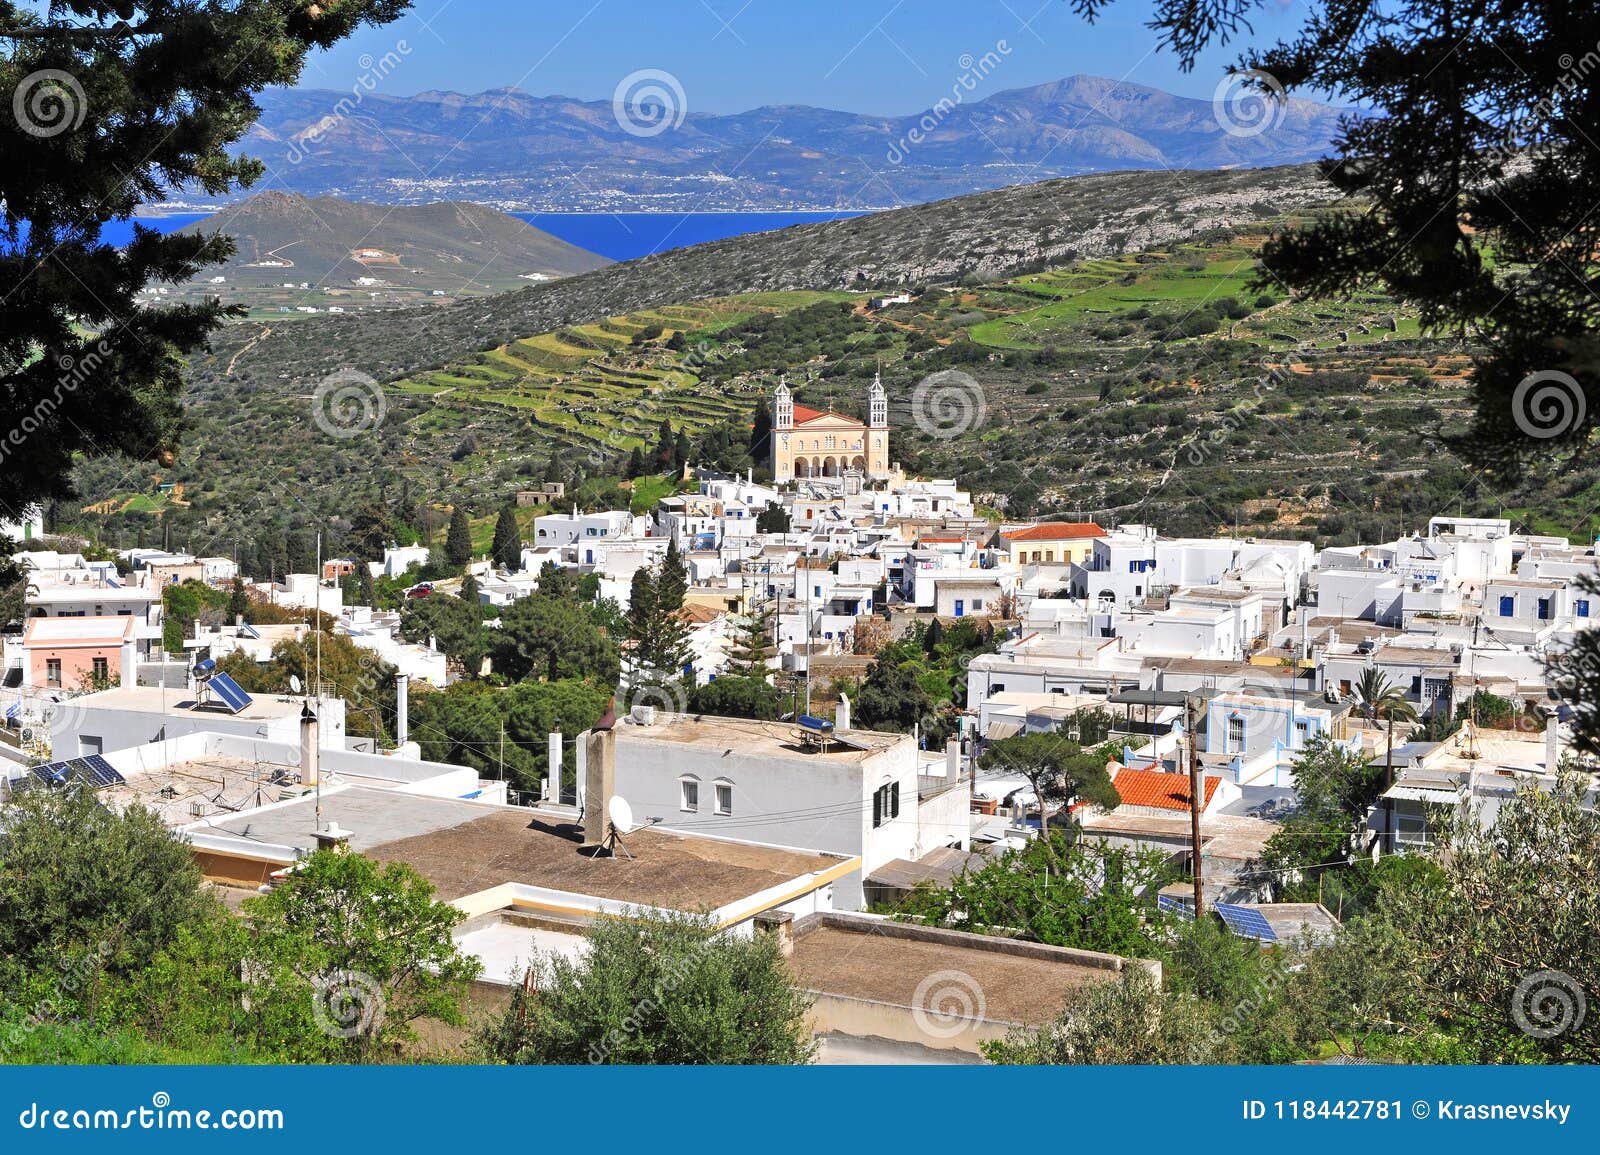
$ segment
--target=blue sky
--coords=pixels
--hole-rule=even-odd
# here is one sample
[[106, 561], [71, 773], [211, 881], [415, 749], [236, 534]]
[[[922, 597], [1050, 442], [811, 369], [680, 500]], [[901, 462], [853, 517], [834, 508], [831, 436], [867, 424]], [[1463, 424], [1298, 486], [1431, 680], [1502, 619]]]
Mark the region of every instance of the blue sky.
[[[857, 112], [903, 114], [922, 110], [949, 93], [967, 57], [980, 58], [1003, 42], [1002, 63], [983, 81], [986, 92], [1025, 86], [1080, 73], [1128, 80], [1199, 98], [1210, 98], [1220, 76], [1238, 57], [1237, 45], [1211, 51], [1190, 75], [1181, 72], [1170, 52], [1156, 50], [1147, 0], [1121, 0], [1094, 26], [1075, 16], [1066, 0], [652, 0], [415, 0], [412, 11], [392, 26], [367, 31], [314, 59], [302, 78], [303, 87], [348, 89], [374, 60], [391, 53], [400, 64], [385, 71], [379, 91], [398, 96], [436, 88], [467, 93], [514, 85], [533, 93], [609, 100], [620, 79], [642, 68], [668, 71], [682, 84], [690, 111], [732, 112], [767, 104], [808, 104]], [[1267, 0], [1253, 19], [1256, 41], [1267, 42], [1290, 34], [1306, 16], [1304, 0]]]

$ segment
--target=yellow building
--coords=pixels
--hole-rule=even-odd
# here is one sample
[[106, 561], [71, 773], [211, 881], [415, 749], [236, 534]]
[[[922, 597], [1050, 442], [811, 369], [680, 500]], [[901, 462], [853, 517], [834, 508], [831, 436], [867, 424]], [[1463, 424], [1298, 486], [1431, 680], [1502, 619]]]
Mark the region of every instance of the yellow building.
[[780, 483], [808, 477], [840, 477], [852, 470], [866, 478], [890, 477], [888, 402], [881, 380], [876, 377], [868, 394], [867, 423], [835, 412], [818, 410], [795, 404], [787, 384], [780, 384], [773, 396], [773, 420], [771, 466], [774, 479]]
[[1095, 540], [1106, 535], [1106, 531], [1096, 523], [1068, 523], [1052, 522], [1021, 526], [999, 532], [999, 545], [1008, 551], [1010, 563], [1015, 566], [1084, 564], [1092, 554]]

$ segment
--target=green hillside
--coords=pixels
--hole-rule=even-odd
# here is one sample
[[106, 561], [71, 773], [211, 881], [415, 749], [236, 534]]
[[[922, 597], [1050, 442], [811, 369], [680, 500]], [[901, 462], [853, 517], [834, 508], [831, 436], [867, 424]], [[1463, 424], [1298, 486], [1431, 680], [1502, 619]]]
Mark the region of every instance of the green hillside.
[[362, 502], [392, 502], [403, 486], [438, 510], [464, 503], [480, 535], [505, 495], [540, 481], [562, 481], [579, 504], [646, 506], [670, 487], [664, 480], [623, 484], [633, 462], [658, 473], [663, 424], [690, 446], [689, 461], [730, 470], [765, 464], [749, 433], [756, 407], [782, 377], [806, 404], [859, 413], [868, 383], [880, 372], [890, 394], [894, 459], [911, 472], [959, 479], [987, 508], [1011, 518], [1055, 513], [1109, 522], [1149, 520], [1174, 533], [1244, 532], [1331, 542], [1394, 536], [1438, 512], [1540, 511], [1539, 530], [1583, 535], [1600, 493], [1592, 472], [1579, 471], [1555, 485], [1538, 476], [1510, 495], [1489, 491], [1440, 446], [1439, 435], [1466, 423], [1466, 347], [1421, 335], [1415, 319], [1371, 293], [1336, 303], [1298, 301], [1255, 281], [1254, 251], [1279, 220], [1255, 213], [1250, 221], [1136, 253], [1074, 260], [1013, 275], [917, 286], [913, 301], [874, 312], [867, 303], [883, 286], [729, 294], [643, 307], [500, 340], [379, 386], [383, 421], [350, 437], [321, 437], [312, 422], [315, 386], [198, 378], [183, 458], [159, 480], [182, 483], [188, 506], [146, 505], [152, 474], [97, 462], [82, 468], [85, 501], [101, 503], [77, 520], [88, 531], [172, 531], [192, 548], [225, 549], [232, 535], [282, 531], [305, 508], [322, 508], [336, 529]]

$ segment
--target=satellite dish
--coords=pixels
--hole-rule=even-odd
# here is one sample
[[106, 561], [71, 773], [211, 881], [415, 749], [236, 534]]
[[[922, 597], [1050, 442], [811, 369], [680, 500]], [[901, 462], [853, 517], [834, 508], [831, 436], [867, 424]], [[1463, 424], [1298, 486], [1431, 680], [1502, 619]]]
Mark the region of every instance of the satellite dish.
[[291, 692], [297, 695], [302, 693], [303, 688], [303, 684], [299, 676], [292, 673], [289, 677], [289, 683]]
[[618, 833], [626, 834], [634, 829], [634, 816], [630, 805], [624, 797], [613, 795], [608, 803], [607, 810], [609, 819], [614, 830]]

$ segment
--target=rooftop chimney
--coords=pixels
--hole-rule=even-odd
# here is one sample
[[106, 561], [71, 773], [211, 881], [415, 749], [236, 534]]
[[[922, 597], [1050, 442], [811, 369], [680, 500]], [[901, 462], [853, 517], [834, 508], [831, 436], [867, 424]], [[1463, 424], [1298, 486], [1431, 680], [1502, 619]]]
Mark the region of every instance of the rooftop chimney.
[[842, 733], [848, 731], [851, 727], [851, 704], [847, 694], [841, 693], [840, 698], [835, 714], [835, 733]]
[[953, 737], [947, 740], [946, 749], [946, 781], [951, 784], [959, 783], [961, 776], [961, 740]]
[[1560, 728], [1561, 723], [1557, 717], [1552, 716], [1547, 719], [1544, 735], [1545, 741], [1545, 769], [1547, 774], [1555, 774], [1558, 769], [1561, 757], [1562, 747]]
[[331, 822], [327, 827], [313, 833], [319, 850], [331, 850], [338, 854], [346, 854], [350, 851], [349, 842], [352, 832], [341, 828], [337, 822]]
[[780, 953], [786, 957], [791, 956], [794, 948], [793, 912], [782, 910], [769, 910], [757, 914], [752, 921], [757, 933], [772, 935], [777, 941]]
[[306, 786], [313, 786], [318, 783], [320, 772], [319, 732], [318, 719], [307, 702], [303, 706], [300, 722], [300, 764], [302, 784]]
[[401, 747], [408, 741], [409, 735], [408, 700], [409, 676], [404, 673], [397, 673], [395, 678], [396, 690], [396, 744]]
[[615, 731], [608, 729], [591, 730], [587, 738], [583, 818], [583, 846], [587, 848], [598, 847], [605, 841], [610, 803], [615, 791]]
[[127, 639], [120, 646], [120, 685], [125, 688], [137, 687], [137, 643], [131, 639]]

